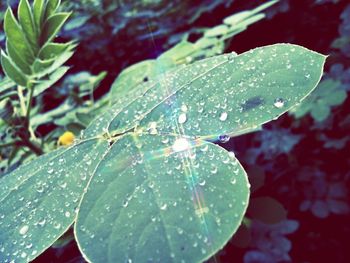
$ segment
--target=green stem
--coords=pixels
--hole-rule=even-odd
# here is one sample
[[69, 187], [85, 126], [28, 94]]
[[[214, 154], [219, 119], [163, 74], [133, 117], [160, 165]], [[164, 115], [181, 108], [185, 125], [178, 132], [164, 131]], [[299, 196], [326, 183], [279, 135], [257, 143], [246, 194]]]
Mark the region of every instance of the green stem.
[[17, 89], [18, 93], [17, 93], [19, 98], [20, 104], [21, 109], [23, 117], [24, 116], [26, 116], [26, 112], [25, 99], [23, 94], [23, 90], [21, 86], [17, 86]]

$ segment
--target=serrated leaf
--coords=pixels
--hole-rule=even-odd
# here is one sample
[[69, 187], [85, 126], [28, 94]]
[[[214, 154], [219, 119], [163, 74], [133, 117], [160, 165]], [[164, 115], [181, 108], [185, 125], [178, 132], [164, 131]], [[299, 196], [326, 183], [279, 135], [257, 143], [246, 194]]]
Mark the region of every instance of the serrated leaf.
[[1, 61], [2, 67], [7, 76], [13, 80], [15, 82], [22, 86], [26, 86], [27, 84], [28, 79], [27, 78], [16, 66], [6, 54], [2, 51], [1, 52]]
[[21, 0], [19, 4], [18, 11], [18, 16], [19, 22], [28, 41], [31, 45], [32, 49], [35, 54], [38, 50], [37, 36], [37, 32], [35, 28], [33, 15], [28, 0]]
[[4, 28], [8, 41], [11, 45], [24, 60], [29, 66], [32, 63], [34, 59], [34, 55], [32, 50], [25, 36], [24, 35], [22, 30], [16, 20], [11, 9], [10, 8], [6, 10], [4, 21]]
[[[23, 166], [11, 173], [0, 179], [0, 198], [1, 202], [0, 211], [0, 224], [1, 230], [0, 242], [1, 246], [0, 257], [4, 263], [13, 260], [17, 262], [29, 262], [39, 255], [64, 233], [74, 220], [76, 213], [76, 208], [94, 168], [102, 157], [104, 152], [107, 148], [108, 143], [96, 140], [88, 140], [66, 149], [61, 149], [38, 158], [32, 162]], [[17, 242], [8, 242], [11, 240], [17, 240]]]
[[246, 208], [249, 194], [247, 178], [243, 169], [234, 157], [230, 156], [225, 150], [211, 143], [188, 140], [171, 136], [127, 135], [114, 144], [96, 170], [96, 176], [91, 181], [81, 204], [75, 227], [75, 232], [78, 243], [86, 258], [93, 262], [193, 262], [201, 262], [208, 258], [224, 245], [239, 226]]
[[40, 37], [40, 44], [42, 45], [45, 43], [49, 42], [56, 37], [56, 35], [70, 15], [72, 13], [57, 13], [48, 18], [43, 27], [42, 33]]

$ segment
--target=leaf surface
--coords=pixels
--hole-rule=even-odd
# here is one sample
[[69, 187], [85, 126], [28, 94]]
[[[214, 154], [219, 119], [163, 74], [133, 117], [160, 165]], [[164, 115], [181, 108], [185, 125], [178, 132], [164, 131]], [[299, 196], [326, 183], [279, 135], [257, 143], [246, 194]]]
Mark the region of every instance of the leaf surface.
[[246, 174], [236, 159], [225, 150], [209, 142], [188, 140], [182, 137], [127, 134], [115, 143], [98, 167], [83, 198], [75, 227], [76, 236], [80, 247], [86, 258], [93, 262], [201, 262], [211, 256], [226, 243], [239, 226], [247, 205], [249, 190]]
[[0, 198], [1, 202], [0, 211], [0, 257], [4, 263], [13, 260], [17, 262], [28, 262], [39, 255], [64, 233], [73, 222], [81, 196], [94, 169], [108, 147], [108, 143], [97, 140], [89, 140], [65, 149], [61, 149], [38, 158], [32, 162], [22, 166], [11, 173], [0, 179]]

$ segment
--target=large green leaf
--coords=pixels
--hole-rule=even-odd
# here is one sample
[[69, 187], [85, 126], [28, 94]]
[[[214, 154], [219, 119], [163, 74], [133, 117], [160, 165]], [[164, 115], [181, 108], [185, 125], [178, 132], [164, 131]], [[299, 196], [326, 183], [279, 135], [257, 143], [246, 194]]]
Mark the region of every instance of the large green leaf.
[[135, 99], [126, 107], [113, 113], [113, 119], [99, 130], [106, 130], [110, 133], [121, 133], [138, 126], [148, 129], [150, 125], [161, 133], [182, 133], [195, 136], [216, 136], [220, 134], [235, 134], [247, 129], [251, 129], [279, 116], [301, 101], [316, 87], [322, 73], [325, 56], [296, 45], [286, 44], [277, 44], [252, 50], [238, 56], [230, 55], [224, 55], [201, 61], [162, 76], [158, 81], [141, 96]]
[[[300, 102], [315, 88], [319, 81], [322, 73], [325, 56], [296, 45], [284, 44], [279, 44], [252, 50], [236, 57], [229, 57], [227, 62], [214, 68], [204, 76], [196, 77], [184, 87], [178, 90], [172, 90], [173, 85], [168, 85], [171, 92], [171, 97], [161, 103], [155, 108], [141, 121], [140, 125], [147, 128], [150, 123], [157, 127], [157, 131], [161, 133], [183, 133], [187, 135], [209, 137], [221, 134], [235, 134], [245, 130], [253, 128], [279, 116]], [[125, 119], [121, 118], [117, 120], [122, 124]]]
[[[26, 262], [36, 256], [56, 240], [73, 222], [78, 200], [82, 199], [75, 229], [80, 248], [85, 256], [93, 262], [145, 262], [149, 260], [153, 262], [198, 262], [206, 259], [222, 248], [239, 226], [247, 205], [248, 185], [244, 170], [234, 157], [221, 148], [207, 141], [221, 134], [237, 134], [251, 129], [275, 118], [301, 101], [317, 84], [321, 76], [325, 57], [296, 45], [279, 44], [256, 49], [238, 56], [231, 54], [203, 60], [186, 67], [179, 67], [133, 89], [92, 122], [83, 135], [84, 140], [64, 150], [44, 156], [22, 167], [1, 179], [0, 233], [0, 256], [7, 262], [14, 258], [19, 262]], [[37, 224], [41, 219], [46, 216], [45, 224]], [[86, 194], [81, 198], [90, 178]], [[45, 194], [41, 193], [43, 187]]]
[[69, 148], [56, 151], [43, 156], [28, 164], [22, 166], [13, 172], [0, 179], [0, 227], [1, 231], [0, 240], [0, 254], [1, 262], [27, 262], [35, 258], [51, 245], [54, 241], [62, 235], [73, 222], [76, 214], [79, 201], [84, 190], [95, 167], [102, 157], [108, 146], [107, 142], [96, 140], [87, 140], [79, 143]]
[[142, 135], [130, 134], [116, 141], [96, 170], [96, 174], [91, 181], [81, 204], [75, 227], [77, 240], [82, 251], [90, 262], [200, 262], [212, 255], [226, 243], [239, 226], [247, 206], [249, 191], [247, 178], [243, 169], [235, 158], [222, 148], [208, 142], [188, 140], [182, 137]]

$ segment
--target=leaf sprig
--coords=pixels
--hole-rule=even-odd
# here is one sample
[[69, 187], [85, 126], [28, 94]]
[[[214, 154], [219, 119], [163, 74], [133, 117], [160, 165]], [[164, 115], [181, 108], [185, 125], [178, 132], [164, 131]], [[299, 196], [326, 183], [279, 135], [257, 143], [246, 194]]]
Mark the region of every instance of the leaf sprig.
[[[7, 38], [6, 45], [6, 51], [1, 50], [1, 61], [2, 67], [7, 76], [20, 86], [31, 88], [43, 83], [47, 78], [53, 81], [57, 81], [68, 69], [68, 67], [62, 66], [73, 54], [76, 43], [72, 42], [64, 43], [55, 43], [54, 40], [57, 34], [71, 13], [63, 12], [58, 11], [61, 0], [35, 0], [31, 6], [27, 0], [20, 0], [16, 18], [11, 8], [7, 9], [4, 19], [4, 30]], [[55, 74], [57, 70], [61, 74]]]

